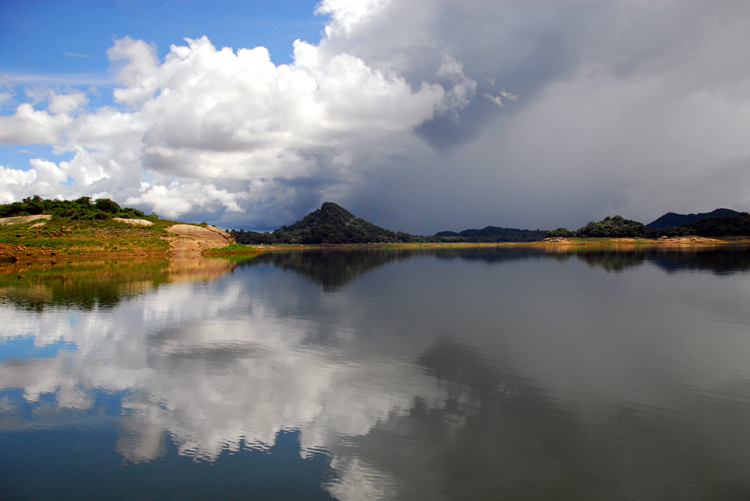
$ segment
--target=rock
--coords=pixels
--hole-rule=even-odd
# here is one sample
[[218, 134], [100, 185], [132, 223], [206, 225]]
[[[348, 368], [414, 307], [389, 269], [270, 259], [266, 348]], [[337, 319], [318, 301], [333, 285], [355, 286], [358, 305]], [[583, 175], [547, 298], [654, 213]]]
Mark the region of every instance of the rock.
[[235, 242], [234, 236], [217, 228], [183, 224], [177, 224], [167, 228], [167, 232], [171, 233], [179, 237], [172, 242], [171, 246], [173, 254], [189, 253], [194, 254], [199, 254], [203, 249], [223, 247], [231, 243]]
[[146, 226], [153, 226], [154, 222], [142, 219], [136, 219], [118, 218], [116, 217], [112, 220], [119, 222], [133, 225]]
[[48, 214], [40, 214], [38, 215], [20, 216], [16, 216], [4, 218], [0, 218], [0, 226], [16, 224], [21, 224], [32, 221], [40, 219], [50, 219], [52, 216]]

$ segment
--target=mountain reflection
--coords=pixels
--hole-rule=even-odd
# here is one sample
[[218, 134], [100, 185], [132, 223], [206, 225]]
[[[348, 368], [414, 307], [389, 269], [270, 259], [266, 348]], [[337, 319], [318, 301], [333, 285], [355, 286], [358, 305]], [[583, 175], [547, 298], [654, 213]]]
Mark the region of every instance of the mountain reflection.
[[323, 291], [332, 292], [338, 290], [356, 278], [392, 262], [400, 262], [419, 257], [430, 256], [442, 260], [458, 260], [491, 264], [500, 264], [520, 261], [552, 259], [558, 261], [565, 261], [574, 257], [596, 267], [600, 267], [608, 271], [619, 272], [651, 262], [668, 272], [689, 271], [708, 271], [719, 275], [724, 274], [750, 271], [750, 248], [738, 247], [675, 250], [654, 248], [644, 249], [568, 249], [560, 250], [517, 246], [513, 247], [434, 248], [412, 249], [320, 250], [297, 252], [269, 252], [239, 264], [244, 267], [270, 265], [298, 273], [323, 286]]
[[325, 291], [335, 291], [356, 278], [389, 263], [405, 261], [416, 257], [431, 256], [444, 260], [459, 259], [469, 261], [482, 261], [490, 264], [532, 259], [543, 259], [549, 255], [544, 250], [526, 247], [477, 247], [471, 248], [449, 247], [431, 248], [427, 247], [414, 249], [341, 249], [315, 250], [300, 252], [270, 252], [260, 255], [253, 259], [240, 263], [240, 266], [250, 267], [262, 265], [271, 265], [298, 273], [322, 285]]
[[245, 261], [234, 262], [213, 258], [105, 261], [42, 266], [35, 268], [4, 267], [0, 276], [0, 299], [30, 310], [42, 311], [46, 307], [76, 307], [87, 310], [95, 308], [112, 308], [124, 299], [153, 290], [165, 283], [203, 281], [215, 279], [240, 267], [272, 266], [297, 273], [322, 286], [325, 292], [337, 291], [357, 278], [392, 262], [402, 262], [418, 257], [431, 256], [440, 260], [456, 260], [497, 264], [531, 260], [547, 260], [566, 261], [574, 257], [594, 267], [599, 267], [611, 272], [618, 272], [650, 262], [669, 273], [685, 271], [704, 271], [721, 275], [750, 272], [750, 248], [737, 246], [721, 248], [691, 249], [574, 249], [556, 250], [522, 247], [438, 248], [409, 249], [321, 250], [298, 252], [269, 252]]
[[624, 251], [589, 250], [575, 253], [576, 257], [593, 267], [600, 267], [609, 272], [620, 272], [626, 269], [643, 265], [649, 256], [656, 257], [657, 253], [636, 250]]
[[601, 267], [608, 271], [620, 272], [625, 269], [639, 266], [648, 261], [668, 272], [693, 271], [707, 271], [719, 275], [738, 273], [745, 273], [750, 271], [750, 248], [737, 246], [698, 249], [688, 248], [683, 250], [651, 248], [647, 249], [615, 250], [583, 250], [575, 252], [577, 258], [586, 262], [590, 265]]
[[262, 265], [270, 265], [298, 273], [323, 286], [324, 291], [335, 291], [359, 276], [394, 261], [403, 261], [422, 255], [429, 251], [406, 249], [389, 249], [341, 250], [331, 249], [329, 250], [320, 250], [284, 252], [270, 252], [262, 254], [253, 259], [240, 263], [240, 267], [250, 267]]
[[686, 270], [699, 271], [710, 271], [718, 275], [723, 275], [741, 272], [746, 274], [750, 269], [750, 248], [744, 247], [740, 248], [718, 248], [695, 251], [686, 251], [663, 252], [651, 257], [652, 262], [668, 272], [674, 272]]

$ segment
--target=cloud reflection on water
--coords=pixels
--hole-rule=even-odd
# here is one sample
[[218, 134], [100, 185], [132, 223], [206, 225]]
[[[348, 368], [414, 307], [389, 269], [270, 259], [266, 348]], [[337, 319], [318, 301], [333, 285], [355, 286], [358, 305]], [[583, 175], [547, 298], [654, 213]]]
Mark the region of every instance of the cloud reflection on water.
[[[743, 309], [750, 294], [742, 279], [702, 273], [670, 275], [646, 265], [611, 275], [590, 260], [556, 261], [535, 253], [494, 260], [468, 254], [458, 261], [431, 258], [398, 260], [381, 268], [349, 262], [351, 274], [317, 268], [307, 281], [272, 262], [252, 262], [213, 282], [166, 284], [108, 308], [76, 309], [50, 308], [36, 314], [4, 304], [0, 340], [31, 333], [40, 346], [65, 341], [77, 349], [59, 351], [55, 357], [0, 364], [0, 388], [22, 388], [25, 402], [40, 405], [51, 394], [58, 412], [93, 408], [96, 391], [122, 395], [118, 453], [133, 463], [149, 462], [167, 453], [167, 438], [182, 455], [213, 462], [225, 450], [272, 447], [281, 430], [299, 430], [300, 454], [329, 450], [339, 478], [326, 486], [338, 499], [404, 498], [427, 492], [437, 498], [472, 482], [460, 474], [461, 467], [480, 472], [495, 467], [497, 481], [487, 483], [488, 494], [511, 489], [543, 495], [553, 492], [561, 477], [621, 474], [621, 451], [641, 459], [644, 450], [658, 456], [690, 444], [685, 459], [666, 457], [637, 469], [638, 476], [658, 484], [658, 477], [688, 480], [692, 461], [705, 461], [719, 449], [723, 458], [710, 464], [744, 489], [748, 478], [741, 470], [750, 438], [740, 434], [749, 399], [747, 316]], [[530, 483], [529, 475], [544, 470], [547, 480]], [[454, 457], [465, 458], [458, 469], [444, 469]], [[3, 398], [0, 405], [10, 413], [16, 401]], [[603, 482], [598, 487], [604, 494], [617, 487]], [[303, 270], [318, 266], [300, 261]]]
[[[78, 347], [72, 351], [61, 350], [53, 359], [28, 359], [20, 364], [0, 364], [0, 388], [22, 388], [24, 401], [39, 406], [44, 395], [54, 395], [54, 406], [58, 411], [90, 409], [94, 404], [93, 393], [103, 391], [122, 395], [122, 416], [117, 451], [134, 464], [164, 456], [167, 434], [181, 454], [213, 462], [224, 450], [237, 450], [242, 443], [249, 447], [270, 448], [283, 428], [300, 430], [301, 454], [332, 447], [342, 437], [362, 435], [393, 414], [407, 413], [416, 398], [440, 407], [447, 396], [439, 381], [409, 363], [394, 361], [383, 355], [353, 356], [340, 349], [323, 349], [305, 344], [308, 334], [317, 328], [314, 321], [298, 313], [284, 313], [284, 302], [276, 304], [248, 293], [241, 282], [166, 285], [135, 299], [123, 301], [113, 308], [87, 311], [52, 308], [35, 315], [17, 308], [3, 307], [4, 324], [0, 327], [0, 338], [12, 338], [20, 333], [32, 333], [39, 346], [63, 340]], [[345, 481], [328, 486], [344, 498], [349, 490], [379, 492], [385, 487], [383, 475], [366, 475], [362, 478], [379, 478], [377, 484]], [[359, 477], [363, 469], [357, 460], [337, 462], [338, 468]]]

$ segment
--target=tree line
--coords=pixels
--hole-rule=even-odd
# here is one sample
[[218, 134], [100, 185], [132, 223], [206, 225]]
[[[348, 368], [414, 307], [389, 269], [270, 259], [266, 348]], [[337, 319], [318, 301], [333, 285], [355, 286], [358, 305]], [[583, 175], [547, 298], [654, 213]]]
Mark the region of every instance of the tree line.
[[0, 217], [6, 217], [45, 214], [76, 220], [104, 220], [116, 217], [131, 219], [140, 218], [159, 218], [153, 213], [149, 216], [137, 209], [128, 207], [123, 208], [113, 200], [106, 198], [93, 200], [89, 197], [82, 197], [75, 200], [64, 200], [46, 199], [36, 196], [25, 198], [20, 202], [15, 202], [8, 204], [0, 205]]

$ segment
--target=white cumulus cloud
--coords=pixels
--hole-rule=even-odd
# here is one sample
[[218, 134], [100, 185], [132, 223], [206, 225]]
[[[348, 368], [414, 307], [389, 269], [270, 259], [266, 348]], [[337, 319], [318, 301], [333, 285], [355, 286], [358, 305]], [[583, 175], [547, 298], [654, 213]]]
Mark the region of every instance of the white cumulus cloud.
[[[119, 85], [112, 97], [119, 106], [82, 111], [88, 100], [84, 93], [53, 94], [41, 89], [28, 91], [33, 103], [22, 103], [13, 115], [0, 117], [0, 140], [6, 144], [30, 143], [54, 145], [60, 151], [72, 152], [73, 158], [42, 171], [37, 167], [35, 180], [17, 184], [24, 189], [4, 190], [3, 197], [51, 191], [47, 187], [70, 178], [74, 181], [58, 188], [58, 196], [80, 196], [103, 191], [127, 203], [145, 205], [169, 217], [197, 211], [239, 212], [249, 207], [242, 202], [258, 199], [252, 188], [262, 185], [266, 190], [280, 180], [301, 180], [317, 185], [335, 183], [336, 171], [352, 163], [346, 146], [363, 141], [378, 141], [393, 133], [407, 133], [440, 113], [454, 113], [468, 104], [477, 85], [463, 73], [460, 62], [447, 55], [430, 79], [410, 83], [394, 69], [373, 66], [350, 53], [296, 40], [292, 64], [275, 65], [264, 47], [234, 49], [215, 47], [207, 37], [186, 40], [186, 45], [173, 45], [163, 61], [158, 60], [154, 45], [127, 37], [115, 41], [107, 52]], [[326, 40], [347, 35], [372, 15], [388, 7], [388, 1], [348, 2], [336, 0], [322, 3], [317, 12], [331, 16]], [[268, 193], [270, 197], [282, 201], [284, 193]], [[33, 107], [47, 101], [47, 111]], [[449, 81], [448, 91], [437, 80]], [[296, 197], [298, 192], [287, 192], [288, 197]]]
[[39, 144], [58, 145], [62, 143], [60, 135], [73, 121], [67, 114], [50, 115], [47, 111], [35, 110], [31, 104], [24, 103], [18, 106], [14, 114], [9, 116], [0, 116], [0, 144]]

